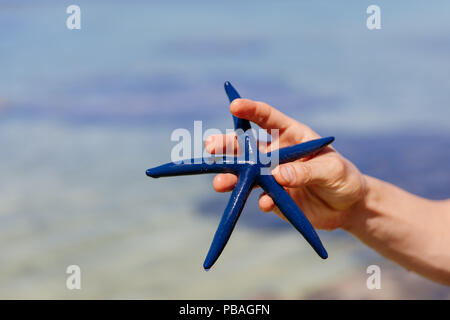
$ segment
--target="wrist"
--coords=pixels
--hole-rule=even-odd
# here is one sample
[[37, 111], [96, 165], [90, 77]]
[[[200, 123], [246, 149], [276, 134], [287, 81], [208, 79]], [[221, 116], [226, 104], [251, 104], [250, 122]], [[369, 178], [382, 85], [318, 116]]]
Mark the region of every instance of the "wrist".
[[373, 209], [378, 207], [379, 193], [378, 195], [379, 185], [378, 187], [380, 181], [372, 177], [362, 174], [361, 175], [362, 195], [360, 200], [354, 204], [351, 208], [349, 208], [345, 214], [345, 217], [341, 228], [355, 235], [360, 231], [364, 229], [364, 225], [367, 221], [369, 217], [373, 216], [375, 211]]

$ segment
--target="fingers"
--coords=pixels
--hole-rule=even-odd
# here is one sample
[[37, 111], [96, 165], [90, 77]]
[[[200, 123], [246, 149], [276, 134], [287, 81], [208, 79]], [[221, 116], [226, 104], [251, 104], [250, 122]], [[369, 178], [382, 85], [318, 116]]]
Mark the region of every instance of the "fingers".
[[214, 177], [213, 182], [213, 188], [218, 192], [228, 192], [232, 190], [237, 182], [237, 176], [233, 174], [227, 173], [225, 174], [219, 174]]
[[[219, 174], [214, 177], [213, 183], [213, 188], [218, 192], [228, 192], [233, 190], [237, 181], [237, 176], [230, 174]], [[286, 220], [283, 214], [279, 211], [271, 197], [265, 193], [262, 193], [259, 199], [259, 205], [260, 209], [264, 212], [269, 212], [273, 211], [274, 212], [283, 219]]]
[[[213, 183], [213, 188], [218, 192], [227, 192], [232, 191], [237, 181], [237, 177], [232, 174], [219, 174], [214, 177]], [[262, 211], [267, 212], [275, 211], [278, 214], [283, 218], [284, 218], [280, 212], [276, 210], [275, 204], [270, 196], [265, 193], [262, 193], [259, 199], [259, 206]]]
[[[232, 191], [237, 181], [237, 177], [232, 174], [219, 174], [214, 177], [213, 183], [213, 188], [218, 192], [227, 192]], [[271, 197], [265, 193], [262, 193], [259, 199], [259, 205], [261, 210], [265, 212], [269, 212], [275, 209], [275, 205]]]
[[279, 129], [280, 133], [288, 128], [288, 127], [297, 122], [266, 103], [253, 101], [248, 99], [235, 99], [230, 105], [230, 110], [232, 114], [240, 118], [246, 119], [251, 121], [257, 124], [261, 127], [265, 129], [270, 133], [270, 129]]
[[273, 210], [275, 206], [275, 205], [271, 197], [268, 195], [264, 193], [260, 196], [259, 201], [259, 205], [260, 209], [264, 212], [269, 212]]
[[212, 135], [207, 138], [205, 142], [205, 148], [208, 153], [213, 154], [238, 154], [239, 146], [235, 132], [230, 134], [222, 135]]
[[276, 214], [281, 218], [286, 221], [288, 220], [285, 217], [278, 208], [279, 207], [276, 207], [271, 197], [265, 193], [262, 193], [260, 197], [259, 202], [260, 209], [264, 212], [269, 212], [273, 211]]
[[[209, 136], [205, 142], [205, 148], [208, 153], [213, 154], [219, 154], [238, 155], [240, 151], [240, 146], [237, 137], [235, 133], [223, 135], [213, 135]], [[273, 144], [278, 147], [278, 144], [273, 143], [273, 141], [264, 141], [262, 142], [258, 140], [257, 142], [259, 150], [263, 152], [268, 152]]]
[[345, 164], [336, 156], [319, 156], [319, 157], [311, 159], [307, 161], [298, 161], [287, 163], [280, 165], [273, 170], [272, 173], [277, 181], [279, 183], [283, 186], [292, 188], [301, 187], [311, 184], [325, 184], [330, 181], [343, 174], [345, 170]]

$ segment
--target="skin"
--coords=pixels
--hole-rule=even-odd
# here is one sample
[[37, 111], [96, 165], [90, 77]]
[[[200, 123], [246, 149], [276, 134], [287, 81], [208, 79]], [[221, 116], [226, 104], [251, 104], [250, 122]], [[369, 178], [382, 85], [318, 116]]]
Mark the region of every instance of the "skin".
[[[408, 269], [435, 281], [450, 285], [450, 200], [434, 201], [419, 197], [388, 183], [361, 173], [355, 165], [341, 155], [333, 147], [329, 146], [313, 156], [279, 166], [273, 170], [274, 177], [288, 192], [305, 214], [315, 228], [329, 230], [340, 228], [344, 229], [381, 254]], [[259, 146], [262, 151], [269, 151], [273, 145], [275, 149], [300, 143], [321, 137], [307, 126], [289, 117], [267, 104], [247, 99], [236, 99], [230, 105], [230, 111], [235, 116], [252, 121], [270, 133], [275, 129], [279, 130], [279, 137], [276, 144]], [[235, 135], [211, 135], [205, 142], [205, 149], [212, 154], [221, 154], [227, 152], [239, 153]], [[228, 192], [233, 189], [238, 177], [232, 174], [217, 174], [213, 181], [213, 188], [218, 192]], [[268, 195], [263, 193], [258, 201], [262, 211], [275, 213], [284, 218]]]

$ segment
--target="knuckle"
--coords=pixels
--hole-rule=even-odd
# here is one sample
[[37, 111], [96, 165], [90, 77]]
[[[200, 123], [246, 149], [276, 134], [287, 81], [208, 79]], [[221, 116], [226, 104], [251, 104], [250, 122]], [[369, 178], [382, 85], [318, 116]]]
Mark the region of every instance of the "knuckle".
[[303, 162], [299, 167], [300, 171], [299, 174], [302, 184], [307, 184], [311, 182], [312, 180], [312, 169], [310, 164], [306, 162]]
[[341, 158], [337, 157], [333, 157], [333, 159], [330, 163], [331, 166], [333, 171], [336, 175], [340, 176], [344, 175], [346, 170], [346, 166], [344, 162]]
[[305, 136], [304, 133], [305, 131], [302, 129], [300, 124], [298, 122], [298, 124], [288, 127], [285, 132], [287, 133], [287, 143], [291, 145], [297, 144], [302, 142], [303, 141]]
[[255, 110], [255, 114], [256, 112], [259, 123], [263, 123], [267, 122], [270, 118], [272, 113], [272, 108], [263, 102], [258, 101], [257, 104], [258, 107]]

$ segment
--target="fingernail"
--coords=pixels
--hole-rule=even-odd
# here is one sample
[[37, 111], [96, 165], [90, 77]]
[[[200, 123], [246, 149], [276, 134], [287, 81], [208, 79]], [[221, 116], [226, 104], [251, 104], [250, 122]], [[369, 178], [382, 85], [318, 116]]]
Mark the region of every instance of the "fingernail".
[[208, 152], [212, 150], [213, 149], [212, 147], [215, 140], [215, 137], [214, 136], [210, 136], [206, 139], [205, 144], [205, 148], [206, 148]]
[[239, 102], [238, 99], [236, 99], [232, 101], [230, 105], [230, 109], [232, 112], [236, 112], [238, 109]]
[[286, 166], [281, 166], [281, 167], [280, 171], [282, 176], [285, 180], [286, 182], [291, 183], [293, 182], [295, 178], [295, 174], [293, 168], [289, 165], [284, 165]]
[[209, 145], [213, 143], [215, 139], [214, 136], [209, 136], [206, 140], [205, 142], [207, 146], [208, 145]]

